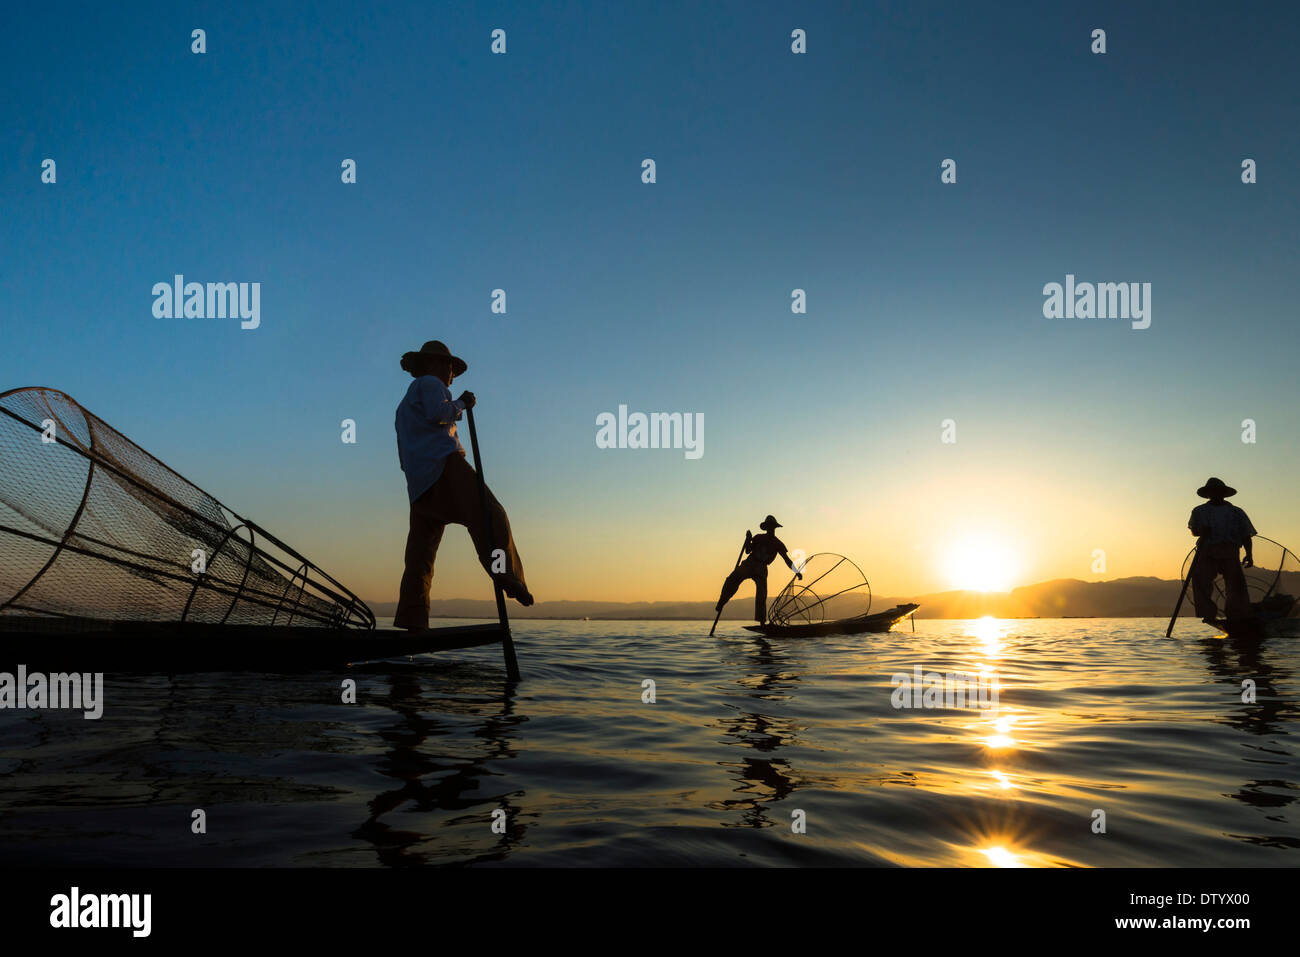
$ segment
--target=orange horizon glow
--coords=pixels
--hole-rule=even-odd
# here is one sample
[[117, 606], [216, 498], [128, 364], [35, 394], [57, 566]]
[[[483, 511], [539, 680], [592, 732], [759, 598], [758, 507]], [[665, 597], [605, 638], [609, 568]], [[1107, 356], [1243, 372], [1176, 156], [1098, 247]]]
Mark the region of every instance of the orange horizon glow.
[[[1030, 474], [966, 468], [961, 475], [891, 476], [864, 502], [860, 477], [850, 468], [806, 487], [782, 473], [758, 480], [746, 474], [725, 492], [705, 486], [666, 505], [616, 497], [589, 499], [547, 486], [550, 500], [544, 509], [529, 501], [527, 477], [502, 465], [491, 485], [508, 510], [531, 590], [538, 601], [681, 602], [715, 601], [722, 582], [734, 565], [742, 538], [770, 510], [784, 526], [777, 532], [790, 550], [845, 554], [864, 571], [874, 595], [903, 600], [956, 591], [1001, 595], [1017, 588], [1060, 579], [1100, 582], [1142, 576], [1174, 581], [1193, 542], [1186, 528], [1187, 516], [1198, 501], [1193, 494], [1152, 503], [1149, 496], [1120, 498], [1077, 477], [1069, 488]], [[400, 493], [358, 506], [343, 492], [316, 488], [308, 496], [267, 490], [244, 513], [283, 539], [368, 602], [395, 602], [406, 535], [407, 509]], [[491, 598], [491, 582], [479, 566], [466, 530], [450, 525], [439, 550], [431, 595], [432, 599]], [[1300, 542], [1300, 529], [1288, 504], [1261, 494], [1242, 501], [1260, 532], [1285, 544]], [[791, 575], [779, 558], [768, 569], [768, 595], [778, 595]], [[752, 586], [744, 584], [733, 602], [753, 595]]]

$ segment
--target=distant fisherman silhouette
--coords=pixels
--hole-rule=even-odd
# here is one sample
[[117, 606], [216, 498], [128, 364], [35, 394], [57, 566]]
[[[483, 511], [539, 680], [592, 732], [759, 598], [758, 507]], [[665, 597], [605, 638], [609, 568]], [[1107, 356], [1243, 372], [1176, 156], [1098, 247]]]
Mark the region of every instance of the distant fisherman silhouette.
[[[436, 553], [447, 524], [466, 525], [484, 569], [501, 583], [504, 593], [526, 606], [533, 604], [504, 509], [489, 490], [487, 495], [492, 527], [487, 525], [475, 471], [467, 462], [455, 428], [464, 410], [477, 404], [473, 393], [466, 391], [453, 402], [449, 388], [455, 376], [466, 372], [467, 362], [451, 354], [446, 345], [436, 340], [425, 343], [418, 352], [406, 352], [400, 366], [414, 377], [396, 413], [395, 423], [400, 464], [405, 473], [410, 503], [410, 523], [395, 626], [415, 632], [429, 627], [429, 595]], [[506, 570], [493, 572], [493, 551], [504, 552]]]
[[[767, 568], [779, 554], [792, 570], [794, 565], [789, 556], [785, 545], [774, 533], [774, 529], [782, 527], [770, 513], [760, 525], [761, 534], [752, 537], [747, 529], [743, 551], [748, 554], [725, 580], [715, 611], [719, 612], [734, 595], [744, 580], [753, 579], [756, 588], [755, 599], [755, 619], [761, 624], [766, 624]], [[797, 577], [801, 580], [803, 575], [796, 570]]]
[[[1191, 573], [1196, 614], [1209, 623], [1216, 622], [1218, 611], [1214, 598], [1214, 584], [1217, 576], [1222, 575], [1224, 582], [1226, 617], [1230, 620], [1250, 618], [1251, 610], [1243, 567], [1253, 567], [1252, 537], [1257, 534], [1245, 511], [1225, 501], [1237, 491], [1212, 476], [1196, 493], [1210, 500], [1193, 509], [1188, 525], [1191, 532], [1198, 540]], [[1239, 562], [1239, 552], [1243, 548], [1246, 556]]]

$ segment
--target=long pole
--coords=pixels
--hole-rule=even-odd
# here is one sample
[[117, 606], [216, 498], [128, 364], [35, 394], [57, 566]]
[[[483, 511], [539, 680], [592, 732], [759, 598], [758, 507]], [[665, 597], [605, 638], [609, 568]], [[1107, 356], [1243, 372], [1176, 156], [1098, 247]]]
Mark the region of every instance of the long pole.
[[1195, 556], [1194, 555], [1189, 568], [1188, 574], [1184, 580], [1180, 594], [1167, 628], [1165, 636], [1167, 638], [1172, 637], [1172, 632], [1192, 576], [1195, 562]]
[[[493, 580], [496, 604], [503, 635], [502, 640], [503, 649], [508, 678], [512, 681], [521, 680], [507, 614], [504, 594], [500, 583], [494, 576]], [[472, 407], [466, 412], [485, 522], [489, 542], [495, 541], [491, 510], [488, 504], [487, 491]]]
[[[744, 554], [745, 546], [750, 540], [750, 535], [747, 529], [745, 542], [742, 545], [733, 568], [733, 572], [739, 565]], [[719, 607], [712, 626], [709, 633], [710, 638], [713, 636], [723, 608]]]

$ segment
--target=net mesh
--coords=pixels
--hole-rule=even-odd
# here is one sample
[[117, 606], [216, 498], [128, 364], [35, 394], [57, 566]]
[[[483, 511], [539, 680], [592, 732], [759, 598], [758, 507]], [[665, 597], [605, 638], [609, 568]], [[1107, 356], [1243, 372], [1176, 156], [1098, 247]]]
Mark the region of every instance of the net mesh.
[[[374, 616], [363, 602], [269, 533], [238, 516], [60, 391], [29, 387], [0, 394], [0, 627], [14, 627], [19, 619], [187, 621], [249, 625], [309, 625], [373, 629]], [[201, 551], [207, 569], [194, 572], [195, 550]]]
[[[1255, 536], [1253, 540], [1253, 567], [1243, 569], [1253, 613], [1265, 618], [1283, 618], [1296, 617], [1300, 612], [1300, 562], [1292, 552], [1277, 542], [1262, 536]], [[1226, 618], [1226, 595], [1221, 577], [1215, 580], [1214, 596], [1219, 618]], [[1181, 574], [1186, 579], [1196, 552], [1194, 547], [1185, 558]]]
[[870, 586], [860, 569], [846, 557], [831, 553], [816, 553], [795, 567], [797, 574], [771, 603], [768, 618], [771, 623], [781, 625], [818, 624], [822, 622], [862, 616], [869, 612], [871, 603]]

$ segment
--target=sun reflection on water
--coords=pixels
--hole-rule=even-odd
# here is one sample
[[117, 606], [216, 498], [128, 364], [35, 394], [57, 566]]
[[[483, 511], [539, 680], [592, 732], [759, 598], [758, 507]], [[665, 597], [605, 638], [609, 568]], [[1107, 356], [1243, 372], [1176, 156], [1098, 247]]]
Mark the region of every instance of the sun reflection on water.
[[1006, 790], [1015, 789], [1016, 785], [1012, 782], [1005, 772], [995, 769], [989, 772], [998, 783], [1001, 789]]
[[1004, 647], [1003, 639], [1007, 633], [1007, 627], [1004, 622], [991, 616], [984, 616], [973, 623], [971, 627], [972, 634], [981, 644], [983, 653], [989, 657], [999, 657]]

